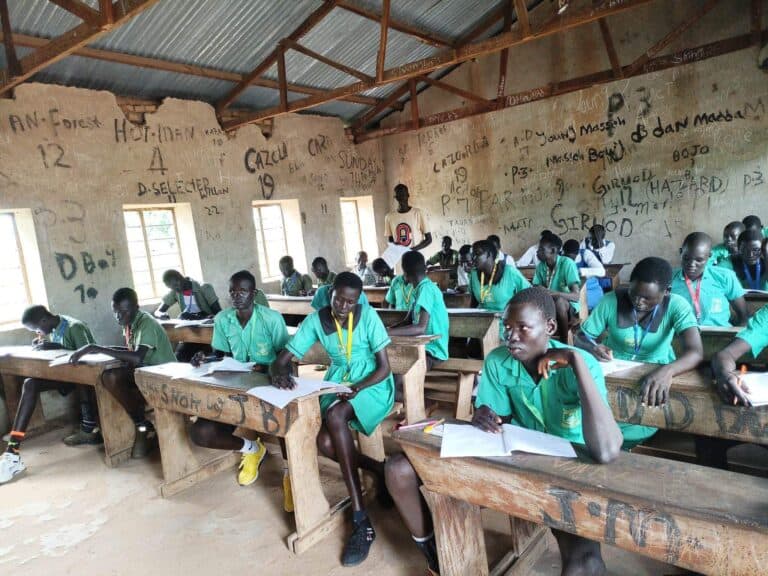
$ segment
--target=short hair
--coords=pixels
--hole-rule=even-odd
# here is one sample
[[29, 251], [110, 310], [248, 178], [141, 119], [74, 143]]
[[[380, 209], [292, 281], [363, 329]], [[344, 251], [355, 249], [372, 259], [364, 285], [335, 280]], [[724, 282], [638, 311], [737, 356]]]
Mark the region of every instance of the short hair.
[[495, 245], [491, 242], [487, 240], [480, 240], [473, 243], [472, 248], [473, 250], [477, 250], [488, 253], [495, 259], [498, 255], [498, 250]]
[[747, 229], [740, 234], [737, 242], [739, 246], [745, 242], [752, 242], [758, 240], [762, 241], [763, 238], [761, 230], [756, 229], [747, 227]]
[[281, 257], [279, 261], [280, 264], [285, 262], [286, 263], [290, 262], [291, 265], [293, 265], [293, 259], [290, 255], [286, 255], [282, 257]]
[[682, 244], [683, 248], [687, 248], [691, 249], [695, 246], [699, 244], [708, 244], [711, 248], [712, 242], [712, 238], [707, 234], [703, 232], [692, 232], [686, 236]]
[[551, 230], [547, 229], [545, 229], [540, 232], [540, 238], [544, 237], [548, 235], [553, 234]]
[[498, 247], [502, 246], [501, 245], [500, 237], [496, 234], [492, 234], [487, 237], [487, 240], [493, 243]]
[[749, 215], [743, 218], [742, 222], [746, 228], [762, 228], [762, 223], [760, 218], [756, 215]]
[[357, 255], [358, 258], [363, 255], [364, 255], [367, 260], [368, 256], [368, 255], [366, 251], [362, 250], [360, 250]]
[[391, 268], [386, 261], [382, 258], [375, 258], [371, 264], [371, 267], [374, 271], [382, 269], [386, 269], [387, 271]]
[[323, 265], [327, 267], [327, 262], [325, 258], [320, 256], [315, 258], [312, 262], [312, 267], [314, 267], [317, 265]]
[[394, 187], [394, 191], [397, 195], [397, 193], [403, 191], [407, 194], [409, 194], [409, 192], [408, 188], [405, 184], [399, 183]]
[[453, 242], [451, 237], [447, 235], [446, 235], [442, 237], [442, 242], [445, 242], [446, 240], [450, 243], [452, 244], [452, 242]]
[[234, 273], [229, 280], [230, 283], [236, 283], [241, 281], [246, 280], [250, 282], [252, 287], [255, 289], [256, 285], [256, 280], [253, 274], [249, 271], [244, 269]]
[[673, 273], [672, 267], [668, 261], [659, 257], [648, 257], [639, 261], [633, 269], [630, 275], [630, 282], [636, 281], [650, 283], [654, 283], [665, 289], [670, 287]]
[[540, 243], [548, 243], [556, 247], [559, 252], [563, 246], [562, 240], [559, 236], [551, 232], [545, 235], [543, 234], [540, 239]]
[[22, 325], [36, 325], [50, 314], [46, 307], [42, 305], [32, 305], [25, 309], [20, 320]]
[[745, 228], [744, 224], [740, 221], [731, 221], [731, 222], [727, 224], [724, 228], [724, 232], [730, 229], [738, 228], [743, 230]]
[[114, 304], [118, 304], [123, 301], [128, 300], [131, 304], [138, 305], [138, 297], [136, 292], [132, 288], [124, 287], [115, 291], [112, 297], [112, 301]]
[[540, 310], [546, 320], [556, 320], [556, 307], [552, 295], [546, 288], [539, 286], [535, 286], [523, 290], [515, 294], [508, 303], [505, 310], [505, 316], [509, 307], [527, 304], [531, 304]]
[[597, 234], [598, 232], [602, 232], [604, 236], [605, 234], [605, 229], [603, 225], [601, 224], [592, 224], [594, 225], [589, 228], [589, 232], [592, 233]]
[[472, 245], [468, 244], [465, 244], [460, 247], [459, 252], [459, 256], [462, 256], [468, 254], [472, 251]]
[[411, 250], [403, 254], [401, 262], [404, 272], [413, 273], [424, 272], [426, 269], [426, 265], [424, 257], [419, 251]]
[[563, 243], [562, 250], [563, 254], [569, 254], [578, 253], [580, 250], [580, 246], [579, 241], [574, 239], [570, 239]]
[[333, 284], [333, 289], [336, 290], [346, 287], [352, 288], [357, 290], [362, 293], [363, 285], [362, 281], [358, 275], [351, 272], [345, 271], [337, 274]]
[[183, 275], [177, 270], [173, 269], [169, 269], [164, 272], [162, 278], [163, 283], [167, 283], [170, 279], [175, 277], [179, 277], [183, 279]]

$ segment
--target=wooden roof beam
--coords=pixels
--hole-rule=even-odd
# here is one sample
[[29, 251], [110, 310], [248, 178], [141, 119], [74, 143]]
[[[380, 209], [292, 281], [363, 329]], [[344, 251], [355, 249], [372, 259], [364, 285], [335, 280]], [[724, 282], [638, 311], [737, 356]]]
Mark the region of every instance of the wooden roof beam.
[[751, 5], [751, 29], [754, 45], [760, 48], [762, 44], [761, 38], [762, 20], [762, 0], [752, 0]]
[[100, 12], [101, 17], [102, 21], [108, 24], [112, 24], [114, 21], [114, 7], [111, 0], [99, 0]]
[[360, 129], [377, 115], [388, 107], [392, 107], [397, 101], [409, 91], [409, 86], [408, 82], [404, 82], [380, 103], [369, 110], [364, 112], [362, 116], [356, 121], [352, 128], [354, 130]]
[[388, 33], [390, 14], [390, 0], [383, 0], [382, 9], [382, 13], [380, 23], [380, 30], [379, 47], [377, 55], [376, 76], [376, 80], [381, 83], [385, 67]]
[[524, 0], [514, 0], [515, 11], [517, 19], [519, 23], [521, 32], [525, 36], [529, 35], [531, 30], [530, 25], [527, 7]]
[[600, 19], [598, 22], [607, 53], [615, 78], [622, 78], [622, 70], [609, 28], [605, 19]]
[[[507, 48], [501, 51], [499, 58], [499, 74], [497, 90], [497, 96], [499, 97], [503, 96], [505, 92], [508, 63], [509, 49]], [[504, 15], [503, 27], [502, 31], [506, 32], [512, 29], [512, 4], [510, 0], [506, 0], [506, 9]], [[525, 37], [530, 34], [530, 27], [525, 32], [521, 26], [520, 30]], [[519, 1], [520, 0], [515, 0], [515, 7]]]
[[21, 66], [16, 53], [12, 35], [10, 18], [7, 0], [0, 0], [0, 18], [2, 18], [2, 22], [3, 42], [5, 50], [5, 55], [9, 72], [11, 76], [17, 76], [21, 74]]
[[96, 26], [100, 25], [103, 21], [102, 13], [92, 8], [80, 0], [48, 0], [52, 3], [69, 12], [86, 23]]
[[489, 105], [493, 105], [493, 100], [487, 99], [471, 92], [444, 82], [440, 80], [434, 79], [428, 76], [424, 76], [419, 79], [435, 87], [463, 98], [467, 100], [481, 104]]
[[370, 81], [374, 78], [370, 76], [330, 58], [322, 55], [294, 41], [286, 39], [282, 42], [284, 46], [306, 55], [325, 64], [343, 72], [351, 76], [363, 80]]

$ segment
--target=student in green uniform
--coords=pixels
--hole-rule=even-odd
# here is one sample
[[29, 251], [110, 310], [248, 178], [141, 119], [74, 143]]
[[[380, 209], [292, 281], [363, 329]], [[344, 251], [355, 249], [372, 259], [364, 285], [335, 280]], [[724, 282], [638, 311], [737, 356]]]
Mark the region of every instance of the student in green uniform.
[[560, 254], [562, 247], [562, 240], [556, 235], [551, 233], [541, 237], [536, 255], [539, 261], [536, 267], [532, 285], [541, 286], [549, 290], [554, 300], [557, 312], [558, 328], [558, 336], [561, 342], [568, 342], [568, 333], [572, 325], [578, 322], [580, 281], [578, 268], [573, 260]]
[[326, 259], [323, 257], [317, 257], [312, 261], [311, 268], [312, 272], [317, 279], [317, 283], [318, 287], [327, 286], [332, 286], [336, 276], [336, 273], [330, 271]]
[[[613, 358], [661, 364], [642, 379], [640, 395], [642, 403], [648, 406], [661, 406], [667, 402], [672, 378], [696, 367], [703, 360], [703, 348], [697, 322], [692, 308], [682, 297], [670, 293], [672, 268], [666, 260], [650, 256], [637, 263], [630, 276], [629, 289], [620, 288], [605, 295], [576, 335], [575, 344], [590, 352], [603, 362]], [[655, 428], [620, 423], [627, 447], [633, 445], [653, 435]], [[677, 335], [683, 340], [683, 354], [676, 359], [671, 340]], [[605, 333], [603, 344], [597, 341]]]
[[730, 257], [720, 262], [720, 266], [734, 271], [744, 289], [749, 290], [762, 290], [768, 276], [766, 272], [766, 263], [762, 256], [762, 247], [763, 237], [761, 232], [755, 228], [748, 228], [738, 237], [738, 255]]
[[[97, 426], [97, 417], [96, 402], [92, 387], [75, 385], [37, 378], [26, 378], [23, 383], [16, 414], [12, 426], [6, 451], [0, 458], [0, 484], [7, 482], [26, 469], [20, 455], [20, 448], [41, 391], [56, 390], [65, 396], [77, 388], [80, 399], [80, 428], [63, 439], [65, 445], [72, 446], [87, 444], [101, 444], [103, 440]], [[33, 341], [33, 348], [37, 350], [75, 350], [95, 340], [87, 325], [72, 317], [61, 314], [53, 314], [40, 304], [28, 308], [22, 314], [21, 323], [29, 330], [36, 333], [36, 337]]]
[[355, 446], [352, 429], [369, 436], [393, 408], [395, 387], [386, 351], [390, 339], [376, 312], [369, 306], [362, 306], [358, 302], [362, 287], [361, 279], [352, 272], [338, 273], [334, 286], [331, 305], [309, 315], [272, 366], [273, 384], [280, 388], [291, 388], [295, 385], [291, 376], [291, 361], [293, 357], [302, 358], [318, 340], [326, 350], [332, 361], [324, 380], [347, 384], [353, 391], [349, 394], [327, 394], [319, 397], [323, 423], [317, 439], [318, 448], [322, 454], [339, 462], [344, 480], [351, 499], [353, 514], [353, 531], [344, 548], [342, 563], [346, 566], [354, 566], [365, 560], [376, 535], [364, 507], [358, 467], [369, 470], [381, 479], [378, 492], [382, 499], [388, 498], [383, 481], [383, 464], [358, 452]]
[[469, 288], [469, 276], [473, 267], [473, 261], [472, 246], [468, 244], [460, 246], [459, 255], [459, 264], [457, 270], [457, 276], [456, 291], [462, 293], [466, 293]]
[[[319, 310], [328, 306], [330, 306], [331, 300], [332, 285], [324, 285], [319, 287], [315, 293], [311, 302], [311, 307], [315, 310]], [[362, 305], [370, 305], [365, 292], [361, 292], [359, 302]]]
[[[511, 300], [503, 316], [505, 346], [497, 348], [485, 359], [472, 424], [490, 433], [499, 433], [502, 423], [512, 423], [523, 427], [556, 435], [575, 443], [584, 444], [592, 457], [599, 463], [608, 463], [618, 456], [622, 442], [622, 436], [608, 405], [604, 377], [597, 361], [588, 354], [552, 339], [557, 329], [555, 304], [548, 291], [539, 286], [518, 292]], [[431, 519], [426, 505], [419, 490], [420, 480], [406, 457], [400, 454], [390, 457], [386, 465], [386, 479], [397, 508], [417, 545], [426, 556], [430, 569], [435, 573], [439, 572]], [[605, 570], [598, 543], [559, 531], [552, 530], [559, 544], [562, 561], [562, 574], [602, 574]]]
[[395, 276], [395, 272], [387, 263], [383, 258], [376, 258], [372, 263], [371, 267], [377, 277], [376, 284], [374, 285], [381, 287], [390, 285], [391, 282]]
[[301, 274], [295, 270], [293, 260], [291, 256], [283, 256], [279, 262], [279, 268], [284, 278], [281, 284], [281, 294], [285, 296], [306, 296], [313, 290], [312, 281], [309, 275], [305, 274]]
[[458, 255], [457, 251], [452, 249], [452, 240], [450, 236], [443, 236], [441, 250], [436, 253], [427, 260], [427, 264], [430, 268], [441, 269], [451, 268], [455, 270], [458, 265]]
[[171, 344], [164, 329], [152, 315], [140, 310], [136, 293], [132, 288], [119, 288], [112, 296], [112, 308], [115, 319], [122, 328], [126, 346], [105, 346], [94, 344], [86, 344], [71, 355], [70, 362], [75, 365], [83, 355], [91, 353], [103, 353], [123, 362], [123, 366], [102, 372], [102, 383], [123, 407], [136, 424], [136, 431], [132, 457], [140, 458], [145, 456], [149, 445], [148, 441], [154, 437], [154, 426], [145, 418], [145, 400], [136, 386], [134, 378], [134, 369], [140, 366], [151, 366], [176, 361]]
[[748, 215], [741, 220], [746, 230], [752, 229], [757, 231], [764, 235], [765, 229], [762, 224], [760, 217], [756, 215]]
[[384, 302], [386, 308], [405, 311], [409, 310], [413, 301], [413, 296], [414, 288], [407, 283], [403, 275], [396, 275], [391, 281]]
[[744, 292], [738, 279], [732, 271], [710, 264], [712, 238], [703, 232], [693, 232], [686, 237], [681, 248], [681, 268], [676, 269], [673, 274], [671, 292], [684, 298], [691, 305], [700, 326], [731, 326], [730, 315], [730, 307], [733, 307], [735, 314], [734, 321], [736, 325], [744, 325], [748, 315]]
[[717, 265], [731, 257], [738, 255], [738, 236], [746, 229], [741, 221], [732, 221], [723, 228], [723, 242], [713, 247], [710, 260], [710, 264]]
[[[272, 363], [288, 341], [286, 325], [281, 313], [254, 303], [256, 280], [250, 272], [243, 270], [231, 275], [229, 282], [229, 291], [232, 307], [222, 311], [215, 318], [212, 341], [213, 355], [206, 357], [203, 352], [198, 352], [192, 359], [192, 364], [198, 366], [205, 362], [219, 360], [225, 356], [230, 356], [241, 362], [254, 362], [254, 372], [266, 373]], [[266, 455], [266, 448], [259, 438], [250, 439], [233, 436], [236, 426], [198, 418], [190, 430], [191, 440], [201, 446], [224, 450], [239, 450], [242, 454], [237, 483], [247, 487], [258, 479], [260, 466]], [[290, 486], [285, 467], [283, 484]]]
[[[448, 360], [449, 319], [443, 296], [438, 286], [426, 276], [427, 268], [422, 253], [415, 251], [404, 253], [402, 260], [403, 275], [407, 283], [415, 289], [412, 299], [412, 303], [405, 320], [387, 330], [391, 336], [405, 336], [440, 335], [439, 339], [425, 345], [426, 353], [427, 371], [431, 370], [435, 362]], [[395, 374], [395, 380], [398, 392], [402, 393], [403, 385], [402, 376]]]
[[507, 265], [502, 261], [497, 260], [498, 253], [494, 244], [487, 240], [476, 241], [472, 246], [473, 262], [474, 267], [470, 273], [469, 282], [469, 287], [472, 298], [472, 307], [476, 307], [499, 312], [503, 311], [510, 299], [521, 290], [530, 287], [529, 283], [516, 267]]

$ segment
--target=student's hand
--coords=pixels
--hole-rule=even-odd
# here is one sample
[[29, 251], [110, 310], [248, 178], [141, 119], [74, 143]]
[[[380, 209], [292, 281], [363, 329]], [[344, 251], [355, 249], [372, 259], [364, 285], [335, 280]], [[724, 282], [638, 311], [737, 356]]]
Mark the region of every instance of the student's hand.
[[179, 319], [184, 320], [188, 320], [193, 319], [195, 315], [189, 312], [183, 312], [179, 315]]
[[348, 393], [347, 392], [337, 393], [337, 398], [342, 401], [348, 401], [352, 399], [357, 395], [360, 390], [361, 389], [352, 389], [352, 391]]
[[62, 349], [62, 346], [56, 343], [45, 340], [43, 340], [33, 345], [33, 350], [57, 350]]
[[81, 357], [91, 352], [92, 350], [92, 345], [87, 344], [71, 354], [69, 361], [70, 364], [75, 365], [78, 363]]
[[280, 375], [273, 375], [271, 379], [272, 385], [280, 389], [293, 389], [297, 386], [295, 382], [290, 374], [282, 374]]
[[257, 373], [261, 373], [263, 374], [268, 372], [269, 367], [268, 365], [260, 364], [256, 363], [252, 368], [252, 372]]
[[206, 354], [202, 351], [197, 351], [190, 360], [190, 362], [194, 367], [198, 367], [202, 365], [202, 364], [206, 362]]
[[303, 290], [301, 290], [298, 292], [298, 296], [305, 297], [303, 296], [307, 296], [307, 291]]
[[667, 366], [663, 366], [651, 372], [641, 379], [640, 383], [641, 385], [640, 397], [642, 405], [647, 406], [663, 406], [668, 401], [672, 375], [669, 371]]
[[[569, 349], [550, 348], [539, 360], [537, 369], [539, 374], [545, 379], [549, 378], [549, 371], [553, 368], [561, 368], [570, 365], [573, 361], [573, 351]], [[554, 362], [554, 366], [550, 365]]]
[[472, 425], [486, 432], [493, 433], [500, 433], [502, 430], [502, 419], [491, 409], [488, 406], [484, 405], [475, 410], [472, 419]]
[[600, 361], [607, 362], [613, 360], [613, 354], [612, 350], [608, 347], [602, 344], [596, 344], [592, 351], [596, 358]]
[[744, 393], [749, 393], [749, 389], [747, 385], [740, 382], [739, 376], [734, 373], [728, 373], [717, 377], [716, 384], [718, 393], [721, 399], [725, 404], [732, 405], [736, 405], [751, 406], [751, 403]]

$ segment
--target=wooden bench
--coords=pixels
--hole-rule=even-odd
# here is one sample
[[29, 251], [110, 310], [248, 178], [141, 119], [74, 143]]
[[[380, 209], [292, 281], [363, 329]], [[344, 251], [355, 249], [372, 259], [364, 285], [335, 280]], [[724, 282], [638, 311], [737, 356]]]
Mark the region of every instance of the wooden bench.
[[504, 458], [440, 458], [441, 438], [412, 430], [393, 431], [392, 436], [403, 448], [424, 484], [423, 491], [432, 512], [442, 576], [489, 575], [480, 511], [484, 507], [644, 555], [674, 565], [708, 575], [727, 576], [764, 574], [768, 561], [768, 484], [764, 479], [626, 452], [622, 452], [614, 462], [606, 465], [594, 464], [582, 449], [578, 459], [565, 459], [520, 453]]
[[174, 345], [180, 342], [186, 342], [210, 345], [213, 333], [213, 323], [190, 326], [185, 326], [177, 327], [177, 320], [159, 320], [171, 342]]
[[381, 287], [375, 286], [366, 286], [362, 289], [367, 298], [370, 305], [374, 307], [380, 307], [385, 300], [386, 295], [390, 287], [386, 286]]
[[457, 272], [455, 268], [437, 268], [427, 271], [427, 277], [438, 285], [441, 291], [443, 291], [450, 287], [454, 282], [453, 278], [455, 279]]
[[[631, 265], [628, 263], [613, 263], [609, 264], [604, 264], [606, 275], [606, 277], [610, 278], [612, 283], [612, 289], [614, 290], [619, 286], [620, 282], [619, 274], [624, 266]], [[535, 274], [535, 266], [523, 266], [517, 268], [529, 282], [532, 282]]]
[[266, 294], [267, 299], [270, 307], [284, 315], [295, 316], [306, 316], [315, 311], [311, 306], [312, 296], [286, 296], [274, 294]]
[[[117, 360], [75, 365], [49, 366], [50, 361], [62, 354], [63, 350], [37, 351], [20, 347], [13, 347], [13, 353], [4, 355], [0, 348], [0, 373], [9, 417], [13, 419], [17, 410], [25, 378], [37, 378], [57, 382], [93, 386], [99, 414], [99, 424], [103, 436], [106, 462], [109, 467], [114, 467], [129, 459], [134, 440], [135, 426], [130, 417], [107, 389], [103, 387], [101, 377], [104, 371], [122, 365]], [[26, 434], [31, 435], [46, 428], [41, 405], [38, 400]]]
[[751, 316], [756, 312], [767, 304], [768, 304], [768, 294], [758, 293], [748, 293], [744, 296], [747, 303], [749, 316]]
[[428, 378], [433, 373], [452, 373], [456, 375], [456, 381], [448, 386], [427, 380], [425, 384], [426, 398], [442, 402], [447, 402], [455, 404], [455, 418], [459, 420], [471, 420], [472, 412], [471, 398], [476, 376], [482, 371], [483, 361], [474, 359], [449, 358], [448, 360], [434, 364], [431, 373], [427, 373]]
[[609, 402], [615, 419], [620, 422], [643, 425], [706, 436], [768, 445], [768, 406], [754, 408], [724, 404], [712, 384], [708, 366], [679, 375], [673, 379], [668, 403], [662, 407], [645, 407], [641, 405], [639, 380], [658, 365], [653, 364], [640, 366], [605, 376]]
[[451, 293], [443, 292], [443, 296], [444, 302], [447, 308], [467, 308], [471, 306], [471, 295], [468, 293]]

